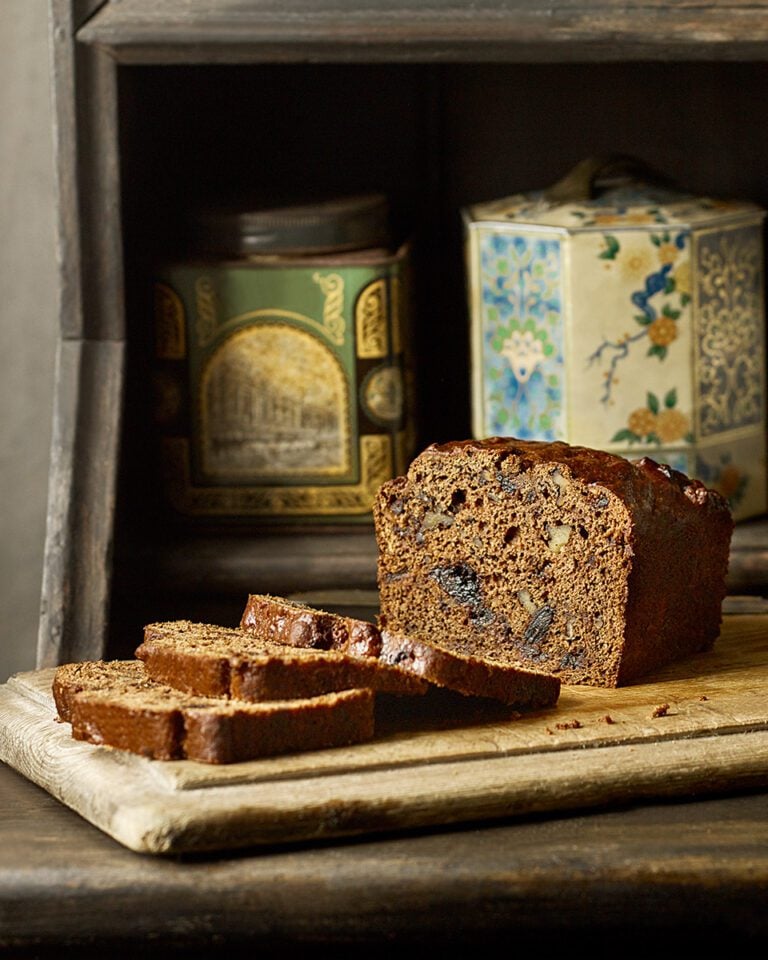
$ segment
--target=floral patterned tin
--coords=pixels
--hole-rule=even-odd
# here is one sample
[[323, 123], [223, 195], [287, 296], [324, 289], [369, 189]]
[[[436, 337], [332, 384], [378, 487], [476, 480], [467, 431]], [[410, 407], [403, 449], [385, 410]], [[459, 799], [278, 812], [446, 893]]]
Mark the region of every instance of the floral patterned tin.
[[553, 188], [480, 204], [464, 209], [472, 336], [473, 430], [476, 437], [501, 435], [584, 444], [634, 458], [647, 455], [699, 479], [725, 494], [738, 520], [766, 511], [766, 449], [762, 209], [753, 204], [694, 197], [649, 178], [639, 180], [633, 164], [589, 159]]

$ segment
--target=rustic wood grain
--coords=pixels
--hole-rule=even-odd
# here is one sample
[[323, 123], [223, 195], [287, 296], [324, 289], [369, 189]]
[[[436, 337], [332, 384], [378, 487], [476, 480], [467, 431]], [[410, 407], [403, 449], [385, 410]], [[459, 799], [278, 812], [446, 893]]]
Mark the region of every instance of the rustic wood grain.
[[485, 0], [481, 3], [441, 2], [419, 4], [406, 0], [391, 3], [294, 0], [285, 3], [275, 0], [248, 5], [232, 0], [171, 0], [159, 6], [151, 0], [124, 0], [101, 9], [79, 32], [81, 42], [100, 46], [126, 63], [230, 62], [296, 61], [306, 59], [387, 60], [501, 60], [522, 62], [591, 59], [758, 58], [764, 57], [768, 30], [764, 3], [639, 3], [593, 0], [584, 4], [564, 0], [543, 4], [527, 0]]
[[65, 340], [59, 342], [56, 377], [56, 404], [53, 427], [46, 542], [37, 659], [37, 666], [51, 665], [67, 660], [102, 656], [107, 626], [111, 552], [123, 376], [124, 345], [120, 342]]
[[50, 42], [57, 188], [59, 292], [59, 343], [54, 394], [54, 413], [43, 582], [37, 665], [56, 663], [67, 658], [98, 655], [104, 648], [107, 622], [119, 427], [121, 420], [125, 329], [123, 302], [119, 166], [117, 146], [116, 67], [102, 52], [75, 44], [75, 30], [103, 4], [95, 0], [50, 0], [51, 22]]
[[504, 823], [343, 841], [244, 851], [237, 854], [164, 858], [135, 855], [7, 767], [0, 765], [0, 940], [9, 956], [97, 958], [109, 947], [116, 956], [228, 958], [306, 956], [353, 956], [385, 957], [406, 943], [434, 949], [450, 944], [474, 950], [483, 945], [569, 949], [606, 940], [648, 949], [723, 945], [727, 957], [742, 948], [749, 957], [768, 935], [768, 822], [764, 794], [618, 807], [606, 812], [509, 819]]
[[52, 22], [50, 39], [58, 220], [57, 255], [59, 270], [59, 323], [62, 338], [124, 338], [118, 151], [117, 145], [116, 73], [113, 61], [102, 53], [74, 43], [76, 30], [101, 4], [101, 0], [81, 0], [74, 4], [66, 0], [49, 0]]
[[485, 819], [506, 815], [582, 808], [614, 802], [760, 786], [768, 783], [768, 715], [763, 694], [768, 676], [768, 618], [748, 615], [728, 617], [715, 650], [671, 666], [643, 683], [618, 690], [565, 687], [557, 709], [511, 720], [476, 711], [471, 720], [462, 712], [437, 724], [425, 715], [420, 699], [403, 702], [371, 744], [221, 767], [187, 762], [162, 763], [72, 740], [68, 725], [57, 723], [49, 693], [52, 671], [16, 676], [0, 692], [1, 758], [132, 850], [160, 853], [229, 848], [260, 843], [280, 843]]

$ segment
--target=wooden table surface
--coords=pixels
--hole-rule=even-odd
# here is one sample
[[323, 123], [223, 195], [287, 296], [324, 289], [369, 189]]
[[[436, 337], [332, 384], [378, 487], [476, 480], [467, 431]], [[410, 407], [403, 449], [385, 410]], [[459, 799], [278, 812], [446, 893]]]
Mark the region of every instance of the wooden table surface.
[[768, 943], [768, 795], [760, 793], [630, 806], [567, 816], [544, 816], [344, 842], [250, 850], [235, 854], [161, 858], [130, 852], [8, 767], [0, 765], [0, 942], [8, 956], [21, 957], [132, 955], [146, 957], [352, 955], [363, 957], [390, 955], [397, 946], [424, 944], [436, 949], [449, 943], [544, 948], [584, 946], [598, 952], [624, 944], [667, 952], [669, 946], [753, 948]]

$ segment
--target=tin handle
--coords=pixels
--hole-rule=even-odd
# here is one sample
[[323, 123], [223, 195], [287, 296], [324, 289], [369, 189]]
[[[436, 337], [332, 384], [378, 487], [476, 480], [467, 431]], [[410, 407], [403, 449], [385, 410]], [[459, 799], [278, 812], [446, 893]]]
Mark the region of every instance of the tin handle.
[[583, 201], [593, 199], [605, 190], [622, 186], [643, 185], [653, 184], [660, 186], [673, 187], [672, 181], [637, 157], [623, 154], [594, 155], [581, 161], [560, 180], [545, 191], [546, 199], [553, 203], [563, 203]]

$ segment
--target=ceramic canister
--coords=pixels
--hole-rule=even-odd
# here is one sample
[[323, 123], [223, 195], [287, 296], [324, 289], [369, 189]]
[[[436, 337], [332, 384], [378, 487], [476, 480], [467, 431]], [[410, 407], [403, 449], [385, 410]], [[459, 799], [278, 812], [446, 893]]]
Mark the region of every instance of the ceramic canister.
[[472, 333], [473, 431], [476, 437], [495, 435], [571, 442], [635, 458], [645, 455], [701, 480], [727, 497], [737, 520], [766, 511], [766, 451], [762, 209], [751, 203], [697, 197], [678, 189], [631, 157], [588, 158], [554, 187], [468, 207], [463, 211]]

